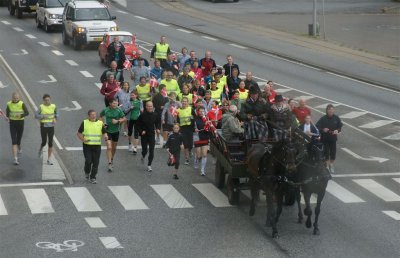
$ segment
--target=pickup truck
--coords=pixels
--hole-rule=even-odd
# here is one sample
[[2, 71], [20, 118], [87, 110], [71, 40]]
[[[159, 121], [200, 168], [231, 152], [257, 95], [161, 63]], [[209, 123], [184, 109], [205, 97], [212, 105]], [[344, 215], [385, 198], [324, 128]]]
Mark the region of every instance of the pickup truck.
[[8, 9], [11, 16], [15, 15], [15, 13], [18, 19], [22, 18], [23, 12], [27, 12], [29, 13], [36, 12], [36, 5], [38, 1], [39, 0], [9, 0]]

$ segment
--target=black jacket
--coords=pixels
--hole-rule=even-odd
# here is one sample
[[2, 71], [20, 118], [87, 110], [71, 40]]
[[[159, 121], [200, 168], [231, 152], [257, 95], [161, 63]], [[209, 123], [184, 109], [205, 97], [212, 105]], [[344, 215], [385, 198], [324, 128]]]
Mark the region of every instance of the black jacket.
[[180, 148], [183, 143], [183, 138], [181, 134], [179, 133], [173, 133], [171, 134], [170, 134], [166, 143], [166, 148], [169, 149], [169, 152], [174, 154], [180, 152]]
[[139, 133], [141, 136], [143, 131], [147, 132], [146, 133], [145, 136], [153, 136], [155, 135], [155, 131], [156, 129], [160, 129], [160, 122], [158, 118], [158, 114], [155, 112], [150, 113], [146, 111], [144, 111], [138, 118], [136, 125]]
[[[343, 125], [340, 118], [336, 115], [331, 116], [333, 117], [329, 117], [326, 115], [322, 117], [321, 117], [317, 123], [316, 122], [316, 126], [319, 130], [321, 134], [322, 141], [336, 141], [337, 139], [337, 135], [334, 135], [333, 132], [335, 130], [341, 131]], [[323, 129], [328, 127], [329, 131], [324, 133]]]

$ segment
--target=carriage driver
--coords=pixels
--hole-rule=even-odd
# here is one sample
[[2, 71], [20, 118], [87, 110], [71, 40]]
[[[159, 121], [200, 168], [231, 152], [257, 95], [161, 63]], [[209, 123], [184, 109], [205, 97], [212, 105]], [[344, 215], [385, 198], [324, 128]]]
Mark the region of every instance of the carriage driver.
[[296, 127], [297, 126], [292, 124], [292, 114], [288, 105], [284, 102], [284, 98], [280, 95], [276, 95], [274, 101], [275, 99], [275, 103], [271, 106], [271, 109], [269, 115], [270, 120], [274, 123], [272, 130], [274, 140], [277, 141], [282, 140], [287, 138], [288, 131], [291, 127], [296, 128]]

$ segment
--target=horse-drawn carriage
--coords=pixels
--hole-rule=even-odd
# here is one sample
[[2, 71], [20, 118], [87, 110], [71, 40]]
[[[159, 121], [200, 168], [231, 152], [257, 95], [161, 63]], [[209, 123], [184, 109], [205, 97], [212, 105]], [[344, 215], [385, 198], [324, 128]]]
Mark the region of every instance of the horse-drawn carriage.
[[[267, 216], [266, 225], [271, 226], [273, 238], [278, 236], [276, 225], [281, 214], [284, 197], [297, 201], [299, 211], [298, 220], [301, 224], [303, 217], [300, 202], [300, 191], [303, 192], [306, 205], [304, 212], [307, 217], [306, 226], [311, 227], [311, 213], [310, 201], [311, 193], [317, 193], [318, 197], [316, 209], [316, 216], [314, 224], [314, 234], [319, 234], [318, 223], [318, 218], [320, 207], [330, 175], [324, 164], [323, 148], [318, 142], [314, 142], [302, 132], [296, 130], [290, 131], [287, 139], [260, 143], [242, 140], [226, 141], [218, 131], [210, 141], [210, 151], [216, 160], [215, 171], [215, 183], [218, 188], [224, 188], [226, 176], [228, 177], [226, 183], [228, 200], [230, 204], [235, 205], [239, 203], [240, 191], [247, 188], [251, 190], [251, 197], [250, 216], [254, 215], [256, 202], [259, 198], [260, 190], [264, 191], [267, 201]], [[292, 192], [287, 189], [294, 189]]]

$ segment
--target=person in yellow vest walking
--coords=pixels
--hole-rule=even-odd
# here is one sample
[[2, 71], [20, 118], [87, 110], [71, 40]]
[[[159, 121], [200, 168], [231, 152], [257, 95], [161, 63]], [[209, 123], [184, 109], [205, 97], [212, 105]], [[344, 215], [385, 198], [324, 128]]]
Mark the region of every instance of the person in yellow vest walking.
[[80, 126], [77, 133], [78, 138], [83, 142], [83, 152], [85, 160], [84, 170], [86, 178], [93, 184], [96, 184], [96, 177], [98, 170], [99, 163], [101, 151], [101, 139], [103, 135], [105, 141], [108, 142], [108, 136], [106, 130], [102, 121], [97, 119], [97, 113], [93, 110], [88, 110], [88, 118], [83, 121]]
[[161, 66], [161, 67], [165, 67], [167, 57], [171, 52], [170, 48], [168, 43], [166, 43], [166, 38], [165, 36], [161, 36], [160, 38], [160, 42], [155, 44], [152, 50], [150, 55], [151, 59], [151, 61], [155, 61], [153, 60], [156, 59], [160, 60]]
[[182, 107], [177, 110], [177, 116], [179, 124], [181, 129], [181, 133], [183, 138], [184, 151], [185, 157], [185, 165], [189, 165], [189, 161], [190, 153], [193, 147], [193, 131], [194, 129], [192, 119], [193, 121], [193, 114], [192, 107], [189, 106], [187, 97], [183, 97], [181, 101]]
[[21, 141], [24, 129], [24, 118], [29, 115], [29, 113], [24, 103], [20, 99], [20, 95], [14, 91], [12, 94], [12, 100], [7, 103], [6, 114], [7, 120], [9, 121], [10, 131], [12, 143], [12, 151], [14, 158], [14, 164], [19, 166], [18, 154], [22, 153], [21, 145]]
[[[35, 115], [35, 118], [40, 120], [40, 130], [42, 142], [39, 151], [39, 158], [41, 158], [43, 153], [43, 149], [47, 142], [48, 145], [48, 152], [47, 165], [53, 165], [50, 159], [52, 154], [53, 141], [54, 133], [54, 127], [56, 123], [59, 116], [57, 110], [56, 105], [51, 103], [50, 95], [44, 93], [43, 98], [43, 103], [39, 107]], [[48, 138], [48, 143], [47, 141]]]

